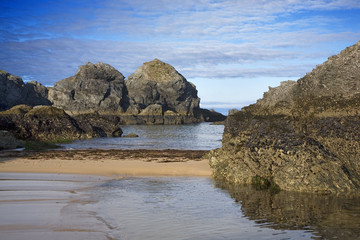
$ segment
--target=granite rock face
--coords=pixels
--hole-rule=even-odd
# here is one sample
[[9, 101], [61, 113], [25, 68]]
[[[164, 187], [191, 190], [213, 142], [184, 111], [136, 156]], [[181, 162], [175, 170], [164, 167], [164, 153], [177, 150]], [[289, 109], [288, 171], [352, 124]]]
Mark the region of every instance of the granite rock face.
[[197, 95], [196, 86], [189, 82], [170, 65], [156, 59], [152, 61], [144, 63], [143, 66], [139, 67], [134, 74], [130, 75], [126, 81], [126, 85], [128, 90], [131, 108], [130, 111], [138, 113], [149, 107], [149, 106], [154, 104], [162, 106], [162, 112], [169, 110], [181, 115], [188, 116], [196, 116], [198, 113], [200, 100]]
[[126, 89], [124, 83], [124, 76], [118, 71], [110, 65], [99, 62], [98, 64], [87, 63], [86, 65], [80, 66], [76, 74], [73, 76], [55, 83], [54, 87], [49, 92], [49, 98], [53, 105], [54, 106], [65, 110], [73, 115], [96, 112], [109, 113], [123, 113], [127, 107]]
[[27, 104], [32, 106], [39, 105], [49, 105], [51, 104], [48, 98], [48, 89], [39, 83], [35, 81], [29, 82], [25, 84], [21, 78], [0, 70], [0, 111], [9, 109], [14, 106], [21, 104]]
[[270, 89], [257, 103], [244, 108], [240, 112], [235, 112], [227, 118], [222, 143], [222, 148], [212, 152], [210, 163], [214, 171], [214, 176], [225, 181], [238, 184], [243, 183], [254, 183], [254, 179], [263, 179], [267, 182], [289, 191], [329, 193], [352, 192], [360, 192], [360, 116], [359, 112], [360, 102], [360, 41], [335, 56], [330, 57], [326, 62], [316, 67], [312, 72], [295, 82], [291, 81], [282, 83], [279, 87]]

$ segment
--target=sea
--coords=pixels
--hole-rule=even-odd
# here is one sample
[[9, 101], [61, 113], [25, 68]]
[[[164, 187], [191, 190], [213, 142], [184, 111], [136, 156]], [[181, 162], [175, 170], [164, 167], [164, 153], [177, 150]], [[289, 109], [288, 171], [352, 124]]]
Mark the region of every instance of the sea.
[[[50, 226], [47, 230], [16, 231], [16, 235], [7, 234], [3, 236], [23, 236], [31, 239], [62, 239], [82, 239], [161, 240], [203, 240], [274, 239], [278, 240], [293, 239], [360, 239], [360, 198], [356, 196], [343, 196], [308, 194], [288, 192], [271, 193], [265, 190], [256, 190], [248, 186], [233, 186], [218, 182], [209, 177], [131, 177], [123, 176], [97, 181], [84, 180], [79, 176], [51, 175], [22, 175], [24, 182], [17, 177], [12, 181], [13, 175], [2, 175], [4, 186], [13, 186], [12, 190], [0, 189], [5, 200], [0, 207], [1, 212], [15, 212], [22, 205], [8, 199], [16, 199], [30, 193], [39, 202], [43, 193], [45, 203], [50, 201], [52, 208], [59, 206], [63, 220], [59, 223], [51, 217], [50, 210], [47, 219], [37, 219], [36, 205], [31, 205], [30, 209], [26, 208], [34, 222], [39, 221]], [[203, 123], [201, 124], [174, 126], [123, 126], [124, 134], [133, 133], [139, 134], [139, 138], [109, 138], [77, 141], [64, 147], [68, 149], [100, 148], [107, 149], [171, 149], [208, 150], [220, 147], [224, 126]], [[65, 194], [65, 200], [70, 196], [71, 201], [57, 200]], [[39, 211], [46, 211], [46, 204], [42, 203]], [[74, 186], [72, 191], [64, 192], [65, 187]], [[27, 204], [33, 204], [30, 200]]]
[[66, 149], [155, 149], [159, 150], [170, 149], [195, 150], [210, 150], [222, 147], [221, 146], [222, 135], [224, 130], [224, 125], [213, 125], [210, 123], [198, 123], [200, 124], [177, 125], [128, 125], [122, 126], [123, 136], [134, 133], [140, 137], [128, 138], [124, 137], [116, 138], [98, 138], [83, 140], [77, 140], [70, 144], [63, 144], [62, 146]]

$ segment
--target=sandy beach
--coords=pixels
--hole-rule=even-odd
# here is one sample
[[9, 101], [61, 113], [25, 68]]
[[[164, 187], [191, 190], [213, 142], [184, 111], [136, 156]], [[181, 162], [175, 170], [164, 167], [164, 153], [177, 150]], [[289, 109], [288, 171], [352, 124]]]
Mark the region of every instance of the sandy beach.
[[88, 195], [88, 189], [105, 183], [113, 179], [119, 179], [128, 177], [163, 176], [195, 176], [208, 177], [212, 174], [207, 160], [202, 157], [208, 151], [158, 150], [73, 150], [69, 151], [59, 150], [41, 152], [19, 151], [0, 152], [0, 239], [116, 239], [111, 235], [112, 229], [106, 221], [98, 216], [96, 211], [87, 208], [94, 205]]
[[33, 152], [0, 152], [0, 172], [37, 173], [53, 173], [82, 174], [108, 176], [183, 176], [211, 176], [211, 170], [208, 163], [208, 160], [203, 158], [207, 151], [195, 150], [113, 150], [70, 150], [66, 151], [60, 150], [51, 150], [53, 151]]

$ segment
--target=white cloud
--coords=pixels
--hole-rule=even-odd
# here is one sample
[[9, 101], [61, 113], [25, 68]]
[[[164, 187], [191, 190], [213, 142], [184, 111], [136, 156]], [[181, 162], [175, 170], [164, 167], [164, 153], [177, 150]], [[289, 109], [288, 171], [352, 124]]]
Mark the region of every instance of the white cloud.
[[[7, 7], [0, 15], [0, 66], [3, 70], [32, 79], [38, 80], [47, 85], [75, 74], [77, 67], [89, 61], [94, 62], [100, 61], [111, 64], [126, 76], [132, 73], [145, 62], [157, 58], [169, 63], [187, 78], [221, 79], [226, 78], [255, 78], [259, 81], [268, 77], [281, 78], [300, 77], [331, 55], [360, 39], [360, 30], [359, 17], [360, 1], [356, 0], [221, 0], [156, 0], [152, 1], [142, 0], [110, 0], [98, 1], [95, 7], [93, 2], [82, 0], [73, 5], [74, 1], [54, 1], [46, 5], [39, 2], [33, 7], [23, 3], [13, 9]], [[329, 16], [323, 13], [328, 11], [357, 9], [355, 15]]]

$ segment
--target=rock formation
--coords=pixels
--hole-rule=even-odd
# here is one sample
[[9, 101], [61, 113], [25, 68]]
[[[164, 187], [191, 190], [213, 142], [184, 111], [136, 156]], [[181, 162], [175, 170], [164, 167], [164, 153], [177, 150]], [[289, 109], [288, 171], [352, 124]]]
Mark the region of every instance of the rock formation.
[[163, 62], [155, 58], [154, 60], [143, 64], [143, 66], [139, 67], [134, 74], [130, 75], [126, 81], [126, 85], [129, 93], [130, 104], [132, 107], [131, 111], [139, 112], [154, 104], [162, 106], [163, 112], [170, 110], [178, 114], [188, 116], [195, 116], [199, 110], [199, 106], [200, 100], [197, 95], [196, 86], [189, 82], [170, 65]]
[[100, 117], [96, 118], [96, 121], [91, 119], [83, 119], [83, 121], [76, 120], [67, 114], [66, 114], [64, 110], [50, 106], [40, 106], [32, 107], [24, 105], [17, 105], [9, 110], [0, 112], [0, 130], [5, 130], [9, 132], [19, 139], [41, 141], [55, 141], [71, 140], [98, 137], [121, 136], [122, 132], [120, 126], [112, 118], [111, 120]]
[[1, 130], [0, 131], [0, 150], [13, 149], [17, 148], [21, 148], [24, 147], [24, 142], [15, 138], [12, 134], [7, 131]]
[[223, 115], [208, 111], [199, 108], [199, 104], [200, 100], [197, 95], [196, 87], [188, 81], [171, 66], [157, 59], [146, 63], [140, 67], [125, 82], [123, 75], [110, 65], [101, 63], [94, 64], [90, 63], [80, 67], [75, 75], [69, 78], [57, 82], [49, 92], [49, 99], [53, 102], [53, 106], [63, 109], [69, 114], [77, 119], [82, 118], [81, 115], [85, 114], [93, 119], [97, 116], [102, 116], [108, 118], [118, 117], [121, 124], [176, 124], [191, 123], [205, 121], [220, 121], [226, 119]]
[[226, 121], [221, 149], [212, 152], [210, 163], [214, 171], [214, 177], [233, 183], [253, 183], [255, 179], [262, 179], [265, 183], [276, 185], [284, 190], [306, 192], [336, 193], [341, 192], [355, 192], [360, 190], [360, 117], [359, 113], [360, 99], [360, 41], [335, 56], [330, 57], [326, 62], [316, 67], [312, 72], [295, 82], [284, 82], [279, 87], [270, 89], [257, 103], [244, 108], [240, 111], [229, 116]]
[[102, 63], [93, 64], [88, 62], [86, 65], [80, 66], [76, 74], [73, 76], [55, 83], [54, 87], [49, 91], [49, 98], [52, 103], [53, 101], [53, 106], [63, 109], [73, 115], [96, 112], [107, 113], [122, 113], [127, 108], [126, 97], [126, 89], [124, 86], [124, 76], [118, 71], [110, 65]]
[[47, 97], [48, 97], [48, 91], [46, 87], [35, 81], [29, 82], [25, 84], [21, 78], [0, 70], [0, 111], [9, 109], [14, 106], [21, 104], [25, 104], [33, 106], [38, 105], [49, 105], [51, 104]]

